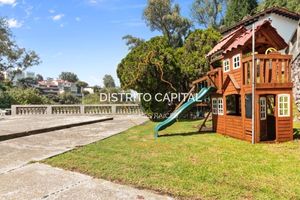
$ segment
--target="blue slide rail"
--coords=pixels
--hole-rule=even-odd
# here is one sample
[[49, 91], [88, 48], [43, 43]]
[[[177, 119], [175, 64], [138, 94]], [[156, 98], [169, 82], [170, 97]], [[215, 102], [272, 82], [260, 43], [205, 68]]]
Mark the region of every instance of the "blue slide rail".
[[156, 125], [156, 126], [154, 129], [154, 135], [156, 139], [159, 135], [158, 132], [170, 126], [175, 123], [177, 118], [182, 114], [189, 110], [193, 105], [206, 98], [207, 96], [208, 95], [216, 90], [216, 88], [214, 87], [203, 87], [200, 92], [196, 94], [197, 95], [192, 98], [191, 98], [185, 103], [171, 114], [168, 118]]

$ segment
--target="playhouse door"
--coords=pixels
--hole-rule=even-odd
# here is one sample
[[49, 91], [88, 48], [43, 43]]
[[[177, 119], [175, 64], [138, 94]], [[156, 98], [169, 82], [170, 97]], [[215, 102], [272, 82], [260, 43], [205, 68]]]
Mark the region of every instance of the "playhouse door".
[[275, 95], [269, 95], [265, 96], [261, 96], [260, 99], [260, 140], [263, 141], [272, 141], [276, 139], [276, 125], [275, 106]]
[[267, 100], [266, 96], [261, 96], [259, 100], [260, 111], [259, 115], [260, 119], [260, 140], [262, 141], [266, 141], [268, 136], [267, 135]]

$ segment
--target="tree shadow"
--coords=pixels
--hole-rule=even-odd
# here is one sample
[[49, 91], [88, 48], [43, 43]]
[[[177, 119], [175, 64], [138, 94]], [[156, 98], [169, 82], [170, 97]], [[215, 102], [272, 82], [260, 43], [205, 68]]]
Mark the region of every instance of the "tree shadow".
[[209, 134], [213, 134], [216, 132], [210, 131], [200, 131], [202, 132], [197, 131], [196, 132], [192, 132], [180, 133], [174, 133], [159, 135], [159, 137], [171, 137], [182, 136], [186, 136], [201, 135]]
[[293, 138], [296, 139], [300, 139], [300, 129], [296, 128], [294, 128], [293, 131]]

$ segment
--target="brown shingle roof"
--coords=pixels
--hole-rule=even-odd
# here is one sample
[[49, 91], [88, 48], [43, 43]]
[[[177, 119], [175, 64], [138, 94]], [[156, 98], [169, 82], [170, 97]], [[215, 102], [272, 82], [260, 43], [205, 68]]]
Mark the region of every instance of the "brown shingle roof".
[[243, 25], [247, 25], [252, 23], [258, 20], [258, 18], [263, 16], [267, 14], [274, 13], [296, 20], [300, 20], [300, 13], [296, 13], [288, 10], [289, 9], [278, 7], [271, 7], [248, 18], [241, 21], [234, 25], [221, 30], [221, 33], [224, 34], [233, 30]]

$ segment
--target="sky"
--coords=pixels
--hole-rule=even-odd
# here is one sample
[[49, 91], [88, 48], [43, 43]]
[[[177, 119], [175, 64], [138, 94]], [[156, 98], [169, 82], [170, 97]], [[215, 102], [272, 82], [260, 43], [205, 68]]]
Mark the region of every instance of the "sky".
[[[18, 45], [37, 52], [41, 59], [42, 63], [27, 70], [43, 75], [45, 79], [48, 77], [57, 78], [61, 71], [68, 71], [76, 73], [80, 79], [87, 82], [91, 85], [102, 85], [102, 79], [105, 74], [111, 74], [119, 85], [116, 72], [118, 63], [127, 55], [128, 49], [122, 37], [128, 34], [148, 40], [147, 39], [160, 34], [159, 32], [151, 32], [142, 18], [142, 14], [148, 0], [0, 0], [0, 16], [7, 18], [10, 27], [16, 40]], [[190, 18], [190, 10], [193, 0], [175, 0], [175, 2], [180, 4], [183, 15]]]

